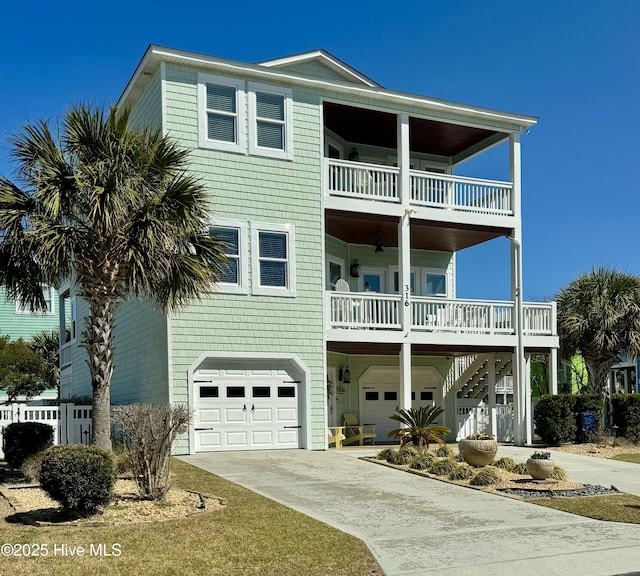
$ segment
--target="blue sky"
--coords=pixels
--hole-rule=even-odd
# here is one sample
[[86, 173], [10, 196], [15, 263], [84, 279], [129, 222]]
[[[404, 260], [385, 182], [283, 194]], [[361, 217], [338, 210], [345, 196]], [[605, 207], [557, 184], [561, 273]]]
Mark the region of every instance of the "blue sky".
[[[0, 173], [10, 175], [7, 138], [29, 120], [58, 117], [68, 106], [83, 101], [107, 106], [117, 100], [146, 48], [151, 43], [250, 62], [255, 62], [318, 48], [325, 49], [388, 88], [540, 117], [539, 123], [522, 139], [523, 171], [524, 296], [528, 300], [545, 299], [592, 266], [605, 265], [640, 275], [637, 248], [640, 186], [634, 170], [640, 162], [640, 115], [637, 109], [640, 99], [640, 2], [636, 0], [517, 0], [501, 1], [489, 0], [328, 2], [316, 5], [297, 1], [225, 3], [190, 1], [149, 3], [115, 0], [106, 3], [69, 1], [63, 3], [23, 1], [3, 7], [3, 33], [0, 37], [0, 79]], [[508, 241], [500, 239], [458, 254], [458, 297], [505, 299], [509, 296]], [[462, 166], [459, 173], [506, 180], [509, 155], [504, 147]]]

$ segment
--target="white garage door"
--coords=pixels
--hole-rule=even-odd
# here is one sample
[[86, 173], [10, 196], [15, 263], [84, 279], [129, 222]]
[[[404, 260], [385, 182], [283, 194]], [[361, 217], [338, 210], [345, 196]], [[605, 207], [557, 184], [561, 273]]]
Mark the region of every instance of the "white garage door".
[[194, 380], [194, 427], [196, 452], [233, 450], [277, 449], [300, 448], [301, 428], [299, 417], [299, 384], [286, 370], [248, 367], [215, 370], [215, 375], [208, 371], [196, 372]]

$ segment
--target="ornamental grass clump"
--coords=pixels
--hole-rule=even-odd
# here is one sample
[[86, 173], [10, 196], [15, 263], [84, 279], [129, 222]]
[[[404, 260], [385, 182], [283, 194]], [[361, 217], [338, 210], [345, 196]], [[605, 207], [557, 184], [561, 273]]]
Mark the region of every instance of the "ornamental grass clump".
[[393, 459], [393, 455], [396, 450], [392, 448], [386, 448], [382, 450], [376, 455], [376, 459], [380, 460], [384, 460], [389, 462]]
[[564, 469], [558, 466], [554, 466], [554, 467], [553, 471], [549, 477], [550, 478], [555, 480], [564, 481], [568, 480], [569, 479], [568, 475]]
[[436, 456], [440, 458], [446, 458], [448, 459], [453, 458], [454, 455], [452, 450], [447, 446], [445, 445], [440, 445], [435, 451]]
[[470, 479], [474, 474], [474, 470], [470, 466], [466, 465], [459, 465], [449, 474], [448, 479], [456, 481], [462, 481]]
[[471, 479], [470, 484], [476, 486], [488, 486], [499, 483], [501, 479], [496, 469], [492, 467], [486, 467], [481, 470]]
[[510, 469], [508, 470], [511, 472], [518, 475], [526, 475], [528, 474], [526, 466], [526, 463], [517, 463]]
[[510, 471], [517, 465], [516, 461], [509, 457], [502, 457], [496, 461], [493, 465], [498, 468]]
[[429, 469], [429, 473], [439, 476], [447, 476], [453, 472], [456, 468], [458, 466], [457, 463], [452, 460], [446, 459], [448, 460], [439, 460], [435, 462]]
[[419, 453], [417, 449], [410, 445], [403, 446], [394, 453], [391, 463], [402, 466], [410, 464], [415, 458]]
[[428, 470], [436, 461], [436, 457], [430, 452], [426, 452], [419, 454], [413, 459], [409, 465], [411, 469], [420, 470]]

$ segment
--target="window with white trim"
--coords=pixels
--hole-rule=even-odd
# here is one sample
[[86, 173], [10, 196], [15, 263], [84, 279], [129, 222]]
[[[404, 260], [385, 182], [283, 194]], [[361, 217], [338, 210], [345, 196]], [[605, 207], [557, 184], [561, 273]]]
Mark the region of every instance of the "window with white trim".
[[198, 73], [198, 99], [199, 147], [219, 149], [234, 152], [245, 153], [246, 147], [245, 127], [246, 109], [244, 81], [201, 73]]
[[30, 310], [28, 305], [24, 306], [18, 301], [16, 301], [16, 306], [15, 313], [23, 315], [52, 315], [55, 313], [54, 306], [54, 291], [53, 287], [42, 285], [42, 290], [46, 308], [46, 310], [41, 310], [33, 312]]
[[293, 138], [292, 91], [287, 88], [276, 87], [253, 82], [248, 82], [249, 104], [249, 154], [288, 159], [293, 159]]
[[215, 234], [223, 243], [223, 250], [227, 259], [223, 265], [220, 274], [220, 279], [216, 286], [217, 292], [236, 293], [248, 293], [248, 275], [247, 226], [246, 222], [240, 222], [228, 220], [217, 220], [209, 229], [211, 234]]
[[70, 290], [66, 288], [59, 296], [59, 311], [61, 328], [64, 332], [63, 343], [64, 344], [74, 341], [76, 338], [76, 297], [71, 295]]
[[294, 226], [289, 226], [262, 224], [252, 224], [251, 238], [252, 252], [252, 293], [256, 295], [266, 295], [294, 297], [296, 285], [295, 272], [295, 257], [294, 253], [295, 237]]
[[447, 297], [447, 278], [445, 273], [424, 272], [424, 279], [425, 295], [430, 296], [434, 296]]

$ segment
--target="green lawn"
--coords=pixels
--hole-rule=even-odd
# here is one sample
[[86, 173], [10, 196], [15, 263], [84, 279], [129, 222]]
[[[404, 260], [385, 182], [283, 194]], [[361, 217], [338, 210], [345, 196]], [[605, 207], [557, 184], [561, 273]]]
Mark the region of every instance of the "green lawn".
[[[211, 494], [228, 499], [224, 509], [184, 519], [144, 525], [101, 527], [32, 527], [4, 522], [0, 526], [0, 544], [15, 544], [46, 545], [49, 553], [47, 557], [29, 558], [2, 557], [2, 573], [17, 576], [73, 575], [98, 574], [102, 576], [141, 574], [166, 575], [232, 575], [357, 576], [381, 575], [382, 571], [364, 544], [359, 540], [234, 484], [179, 461], [174, 461], [175, 486]], [[121, 552], [119, 557], [89, 556], [90, 546], [103, 543], [109, 551], [117, 543]], [[53, 555], [54, 546], [64, 545], [71, 547], [85, 547], [85, 557]]]
[[625, 454], [620, 454], [613, 457], [610, 459], [640, 464], [640, 453], [623, 453]]

